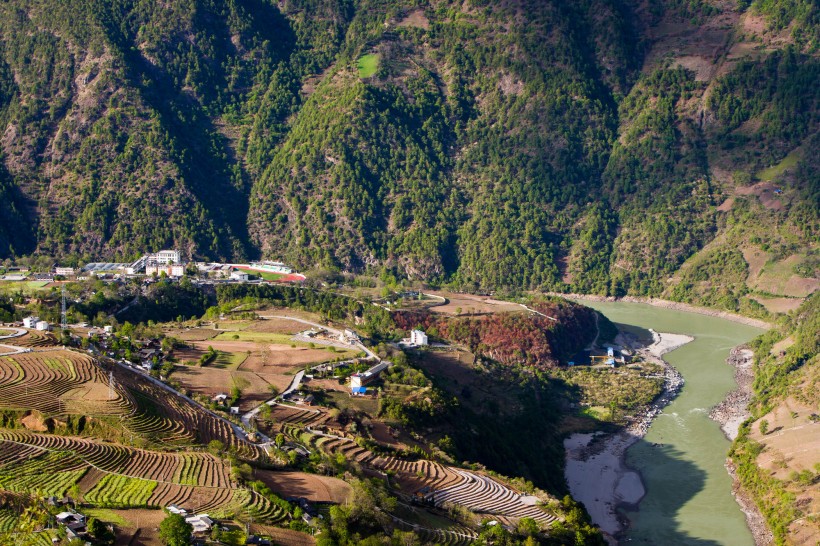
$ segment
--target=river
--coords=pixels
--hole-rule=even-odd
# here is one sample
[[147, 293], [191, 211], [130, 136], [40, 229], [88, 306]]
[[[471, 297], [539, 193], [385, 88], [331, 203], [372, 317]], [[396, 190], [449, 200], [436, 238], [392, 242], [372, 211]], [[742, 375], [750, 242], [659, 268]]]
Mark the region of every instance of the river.
[[685, 380], [684, 388], [653, 422], [644, 438], [627, 449], [626, 464], [641, 474], [647, 492], [637, 506], [622, 512], [631, 522], [623, 542], [629, 544], [721, 546], [752, 546], [754, 542], [743, 513], [731, 494], [732, 483], [724, 464], [730, 444], [716, 423], [708, 417], [709, 410], [735, 388], [733, 369], [725, 362], [731, 348], [749, 341], [761, 333], [760, 329], [719, 318], [635, 303], [586, 301], [582, 303], [600, 311], [616, 323], [658, 331], [691, 335], [695, 340], [665, 355], [664, 359], [677, 368]]

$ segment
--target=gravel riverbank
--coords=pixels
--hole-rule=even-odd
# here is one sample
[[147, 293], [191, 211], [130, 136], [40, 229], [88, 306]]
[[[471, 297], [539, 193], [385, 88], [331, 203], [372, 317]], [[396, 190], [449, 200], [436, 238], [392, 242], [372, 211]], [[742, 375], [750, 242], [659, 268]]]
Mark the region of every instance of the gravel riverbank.
[[[753, 360], [754, 354], [747, 346], [740, 346], [732, 349], [726, 362], [735, 369], [735, 379], [738, 387], [727, 395], [725, 399], [710, 411], [710, 417], [718, 423], [728, 439], [734, 441], [737, 437], [740, 425], [751, 416], [748, 407], [752, 397], [752, 385], [754, 378]], [[767, 546], [773, 543], [773, 537], [766, 524], [764, 518], [750, 496], [741, 488], [736, 474], [736, 470], [730, 459], [726, 460], [726, 468], [733, 481], [733, 495], [740, 506], [745, 515], [747, 523], [753, 535], [756, 546]]]
[[584, 301], [614, 302], [619, 301], [631, 303], [642, 303], [658, 307], [694, 313], [721, 318], [735, 322], [759, 328], [766, 329], [772, 328], [772, 324], [768, 322], [724, 311], [656, 298], [647, 297], [627, 296], [619, 298], [607, 296], [584, 294], [558, 293], [548, 293], [548, 295], [558, 296], [566, 299]]
[[690, 336], [653, 332], [653, 343], [648, 346], [641, 346], [634, 337], [620, 335], [616, 343], [630, 348], [646, 360], [656, 362], [663, 366], [665, 379], [663, 392], [650, 406], [634, 417], [624, 429], [614, 434], [598, 433], [572, 435], [564, 441], [566, 453], [566, 478], [573, 497], [584, 504], [594, 523], [601, 528], [610, 544], [617, 544], [617, 537], [629, 524], [617, 511], [618, 506], [637, 505], [645, 494], [645, 489], [639, 474], [627, 466], [624, 459], [625, 451], [646, 433], [651, 422], [677, 394], [683, 385], [683, 379], [676, 369], [661, 359], [662, 355], [693, 340]]

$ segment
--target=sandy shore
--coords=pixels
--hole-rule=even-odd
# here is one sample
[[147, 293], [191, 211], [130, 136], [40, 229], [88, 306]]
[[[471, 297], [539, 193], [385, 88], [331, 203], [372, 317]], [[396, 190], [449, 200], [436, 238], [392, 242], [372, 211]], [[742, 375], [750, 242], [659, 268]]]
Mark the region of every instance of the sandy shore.
[[632, 338], [619, 335], [618, 343], [633, 350], [647, 360], [660, 363], [665, 369], [665, 383], [662, 395], [640, 414], [636, 415], [622, 431], [612, 434], [600, 433], [574, 434], [565, 440], [566, 460], [566, 478], [573, 497], [584, 504], [593, 522], [601, 528], [610, 544], [617, 544], [617, 535], [623, 531], [628, 523], [617, 511], [618, 506], [635, 505], [643, 498], [645, 491], [640, 475], [626, 466], [624, 456], [627, 449], [645, 434], [653, 418], [676, 396], [683, 384], [683, 378], [674, 368], [661, 359], [662, 355], [693, 340], [691, 336], [653, 332], [653, 343], [646, 347], [641, 346]]
[[587, 294], [553, 293], [547, 294], [573, 300], [611, 302], [620, 301], [632, 303], [642, 303], [658, 307], [689, 312], [716, 317], [751, 326], [768, 330], [774, 326], [770, 323], [765, 321], [744, 316], [724, 311], [656, 298], [646, 297], [626, 296], [619, 298], [609, 296], [591, 295]]
[[[732, 441], [737, 438], [740, 425], [751, 416], [748, 407], [752, 397], [752, 385], [754, 377], [753, 362], [754, 352], [745, 346], [734, 347], [727, 360], [728, 364], [734, 367], [736, 380], [738, 387], [727, 395], [726, 399], [710, 410], [710, 418], [719, 423], [725, 435]], [[764, 518], [750, 496], [741, 488], [736, 475], [736, 470], [730, 459], [727, 459], [725, 467], [733, 480], [733, 495], [743, 511], [757, 546], [767, 546], [773, 543], [773, 537], [766, 524]]]

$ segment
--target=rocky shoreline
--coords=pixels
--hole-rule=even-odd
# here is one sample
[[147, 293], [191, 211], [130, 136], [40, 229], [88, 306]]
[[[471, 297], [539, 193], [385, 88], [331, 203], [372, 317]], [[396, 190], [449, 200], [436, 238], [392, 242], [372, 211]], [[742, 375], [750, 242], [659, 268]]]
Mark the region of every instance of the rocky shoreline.
[[765, 321], [744, 316], [724, 311], [656, 298], [631, 296], [618, 297], [583, 294], [561, 293], [549, 293], [549, 295], [557, 296], [571, 300], [613, 302], [643, 303], [657, 307], [695, 313], [707, 316], [712, 316], [755, 327], [765, 329], [770, 329], [773, 325]]
[[615, 344], [630, 348], [646, 360], [657, 363], [664, 368], [664, 389], [660, 396], [644, 410], [634, 416], [624, 429], [616, 433], [574, 434], [565, 440], [566, 460], [566, 477], [573, 497], [584, 504], [592, 519], [602, 530], [609, 544], [616, 545], [619, 537], [628, 527], [629, 522], [617, 512], [617, 508], [637, 505], [646, 492], [640, 474], [627, 466], [625, 460], [626, 450], [645, 435], [652, 421], [678, 394], [684, 383], [683, 377], [675, 368], [662, 359], [662, 355], [693, 340], [690, 336], [675, 334], [660, 334], [653, 331], [653, 344], [644, 347], [634, 336], [619, 334]]
[[[709, 416], [720, 425], [724, 433], [729, 440], [734, 441], [737, 437], [740, 425], [748, 419], [751, 415], [748, 407], [752, 397], [752, 385], [754, 377], [753, 362], [754, 353], [746, 346], [740, 346], [732, 349], [726, 362], [734, 368], [737, 388], [728, 394], [726, 398], [711, 410]], [[773, 543], [773, 536], [766, 524], [764, 518], [751, 497], [742, 489], [736, 474], [736, 469], [731, 460], [727, 458], [725, 466], [733, 481], [733, 495], [744, 513], [748, 526], [752, 533], [756, 546], [768, 546]]]

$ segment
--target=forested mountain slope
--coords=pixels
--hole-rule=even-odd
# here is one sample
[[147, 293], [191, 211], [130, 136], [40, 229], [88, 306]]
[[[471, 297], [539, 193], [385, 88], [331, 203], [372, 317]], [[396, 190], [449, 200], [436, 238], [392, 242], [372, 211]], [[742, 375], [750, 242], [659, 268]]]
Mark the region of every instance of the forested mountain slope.
[[2, 125], [0, 257], [38, 252], [99, 259], [131, 258], [145, 250], [174, 245], [191, 257], [236, 259], [262, 257], [287, 260], [301, 267], [382, 272], [475, 290], [504, 288], [660, 295], [757, 314], [794, 307], [818, 286], [818, 130], [818, 13], [814, 1], [730, 3], [716, 0], [641, 2], [635, 0], [426, 2], [363, 0], [186, 0], [161, 4], [144, 0], [20, 1], [0, 5], [0, 121]]

